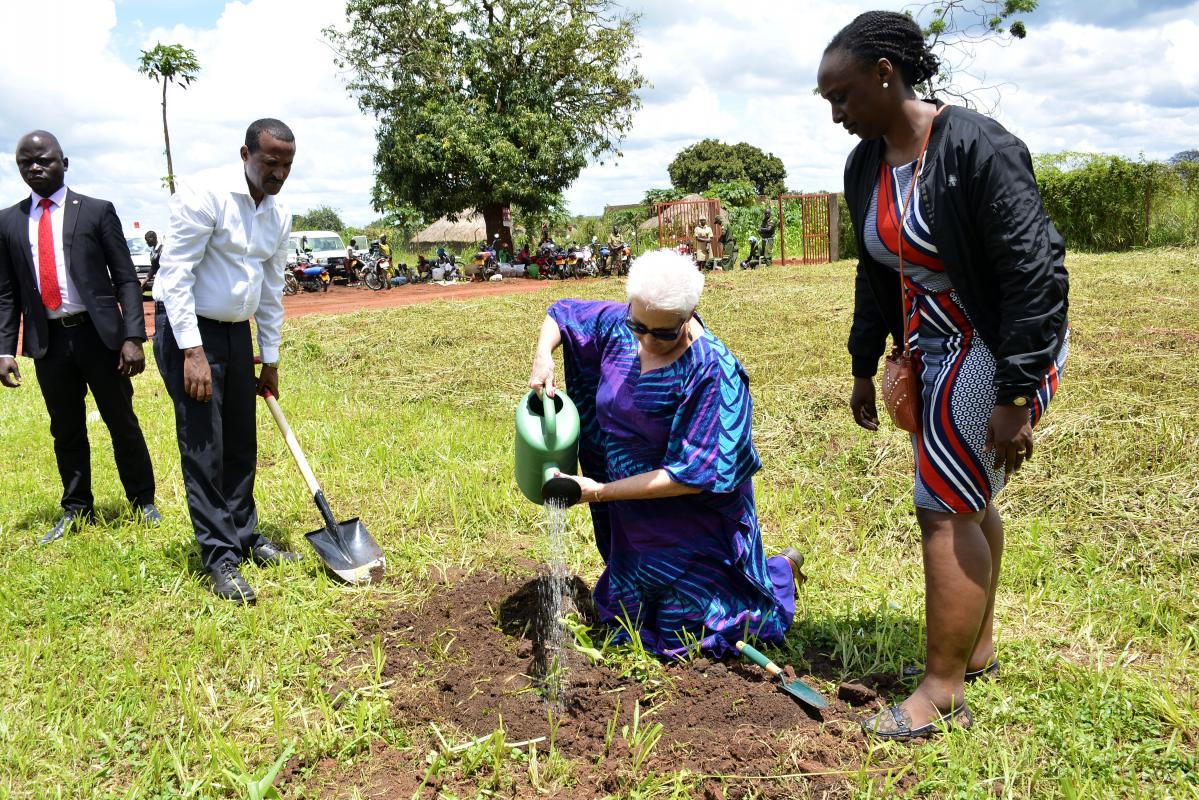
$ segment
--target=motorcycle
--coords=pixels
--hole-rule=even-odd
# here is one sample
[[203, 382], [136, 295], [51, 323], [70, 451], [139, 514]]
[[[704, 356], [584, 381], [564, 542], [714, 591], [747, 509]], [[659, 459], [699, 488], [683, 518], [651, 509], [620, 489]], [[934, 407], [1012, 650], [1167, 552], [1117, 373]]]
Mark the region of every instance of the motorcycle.
[[487, 247], [475, 253], [472, 264], [474, 274], [472, 279], [484, 281], [490, 280], [492, 276], [500, 274], [500, 270], [498, 262], [496, 258], [496, 252], [494, 248]]
[[611, 257], [612, 253], [611, 249], [606, 245], [600, 247], [597, 263], [597, 270], [600, 276], [607, 277], [611, 276], [612, 272], [612, 266], [615, 262], [615, 259]]
[[384, 256], [373, 259], [369, 259], [361, 272], [363, 281], [368, 288], [374, 291], [390, 288], [389, 272], [391, 264], [390, 259]]
[[288, 269], [284, 276], [284, 295], [295, 295], [301, 287], [308, 292], [322, 291], [327, 292], [330, 281], [329, 271], [324, 267], [312, 264], [308, 259], [304, 258]]
[[592, 252], [590, 247], [572, 248], [568, 256], [568, 262], [573, 255], [573, 262], [571, 266], [575, 278], [595, 277], [599, 274], [592, 257]]

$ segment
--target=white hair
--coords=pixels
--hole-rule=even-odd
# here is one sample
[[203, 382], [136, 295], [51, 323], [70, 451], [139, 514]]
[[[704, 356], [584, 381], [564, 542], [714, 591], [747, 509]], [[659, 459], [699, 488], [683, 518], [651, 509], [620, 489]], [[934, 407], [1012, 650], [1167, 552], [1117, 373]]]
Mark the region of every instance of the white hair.
[[690, 314], [697, 306], [704, 287], [704, 275], [689, 258], [669, 249], [658, 249], [644, 254], [636, 259], [630, 269], [627, 284], [628, 301], [639, 300], [652, 310], [677, 312], [681, 317]]

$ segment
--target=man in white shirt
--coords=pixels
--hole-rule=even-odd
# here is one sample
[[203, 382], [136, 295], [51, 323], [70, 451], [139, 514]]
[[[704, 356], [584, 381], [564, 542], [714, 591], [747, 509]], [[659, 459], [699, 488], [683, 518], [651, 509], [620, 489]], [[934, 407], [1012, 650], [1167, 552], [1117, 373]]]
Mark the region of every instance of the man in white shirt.
[[63, 537], [94, 516], [85, 398], [89, 391], [110, 433], [118, 472], [130, 504], [145, 521], [155, 526], [162, 519], [154, 503], [155, 484], [151, 459], [133, 407], [131, 378], [143, 371], [145, 331], [141, 291], [118, 217], [112, 203], [80, 194], [64, 185], [69, 161], [52, 133], [38, 130], [23, 136], [16, 148], [18, 171], [32, 194], [0, 214], [0, 383], [14, 389], [22, 378], [16, 361], [18, 335], [23, 326], [23, 354], [32, 358], [49, 417], [57, 464], [63, 485], [61, 518], [38, 542], [44, 545]]
[[[204, 568], [210, 573], [215, 595], [238, 602], [253, 603], [257, 597], [238, 569], [245, 557], [267, 566], [300, 559], [299, 555], [282, 550], [260, 534], [253, 494], [256, 458], [256, 396], [265, 389], [278, 396], [278, 360], [283, 316], [282, 289], [292, 215], [275, 199], [290, 172], [296, 148], [293, 132], [277, 119], [261, 119], [249, 125], [237, 170], [207, 183], [183, 181], [170, 206], [170, 224], [153, 293], [156, 301], [155, 357], [174, 406], [187, 501]], [[254, 376], [250, 317], [255, 320], [263, 370]]]

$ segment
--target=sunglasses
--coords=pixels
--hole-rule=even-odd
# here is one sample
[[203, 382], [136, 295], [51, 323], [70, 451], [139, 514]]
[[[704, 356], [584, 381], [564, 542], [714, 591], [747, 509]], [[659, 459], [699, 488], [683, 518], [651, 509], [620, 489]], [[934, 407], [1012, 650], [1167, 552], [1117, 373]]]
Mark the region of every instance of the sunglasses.
[[626, 327], [632, 332], [637, 335], [648, 335], [656, 339], [663, 341], [673, 341], [677, 340], [688, 320], [684, 320], [676, 329], [652, 329], [633, 319], [631, 315], [631, 304], [625, 320]]

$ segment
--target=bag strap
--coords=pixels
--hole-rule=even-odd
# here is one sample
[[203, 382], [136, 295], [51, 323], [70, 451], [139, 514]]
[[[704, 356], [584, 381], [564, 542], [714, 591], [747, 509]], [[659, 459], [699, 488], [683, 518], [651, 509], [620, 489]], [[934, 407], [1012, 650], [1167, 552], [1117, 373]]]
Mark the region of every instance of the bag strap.
[[910, 357], [910, 339], [908, 333], [909, 318], [910, 314], [904, 280], [903, 242], [908, 210], [924, 163], [927, 149], [931, 136], [933, 124], [936, 118], [947, 105], [937, 109], [921, 147], [920, 151], [899, 220], [897, 253], [899, 262], [901, 301], [903, 309], [903, 353], [905, 358]]

